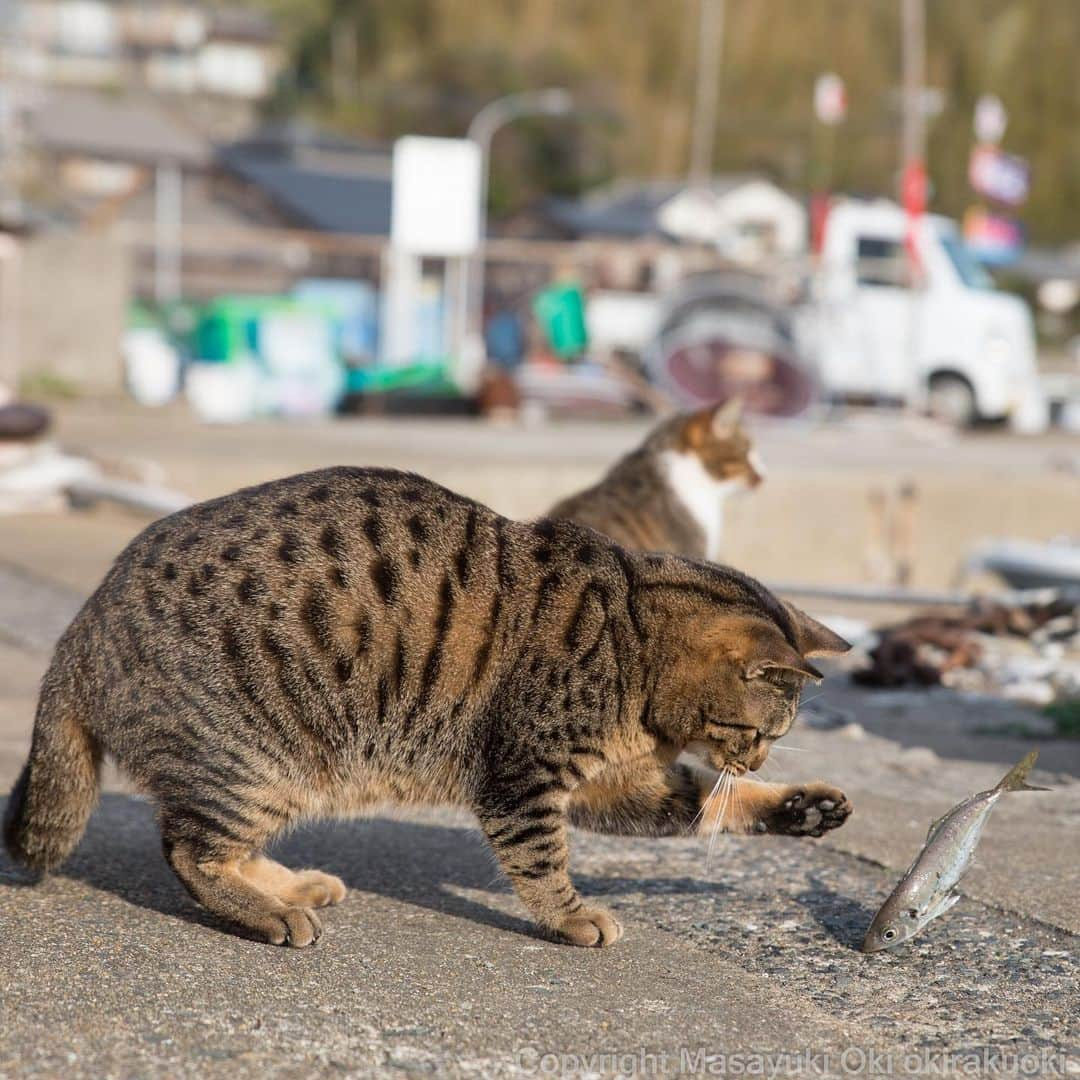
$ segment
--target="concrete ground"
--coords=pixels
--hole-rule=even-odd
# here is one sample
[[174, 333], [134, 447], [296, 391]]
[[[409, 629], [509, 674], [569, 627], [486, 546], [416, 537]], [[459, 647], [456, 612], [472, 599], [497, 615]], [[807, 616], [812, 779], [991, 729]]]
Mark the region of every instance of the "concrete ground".
[[[838, 669], [766, 766], [765, 780], [829, 779], [843, 787], [857, 808], [850, 822], [823, 840], [722, 837], [709, 862], [702, 839], [654, 841], [575, 834], [572, 867], [580, 889], [618, 912], [627, 935], [611, 950], [578, 950], [545, 941], [533, 931], [468, 818], [443, 812], [312, 826], [281, 842], [278, 858], [339, 873], [351, 888], [345, 903], [327, 913], [321, 943], [306, 951], [276, 949], [227, 934], [189, 899], [162, 860], [150, 809], [112, 773], [83, 843], [58, 876], [33, 887], [0, 855], [0, 1077], [285, 1077], [425, 1074], [453, 1076], [755, 1074], [792, 1075], [1080, 1075], [1080, 765], [1074, 740], [1044, 740], [1038, 778], [1052, 793], [1011, 795], [995, 810], [958, 906], [896, 952], [867, 957], [856, 950], [871, 917], [921, 844], [929, 822], [966, 794], [990, 786], [1032, 741], [972, 721], [973, 704], [947, 694], [876, 698], [852, 687]], [[756, 555], [755, 572], [822, 581], [859, 579], [841, 555], [859, 550], [865, 485], [912, 475], [943, 504], [922, 514], [927, 550], [936, 538], [953, 554], [992, 517], [1024, 529], [1004, 483], [1033, 508], [1026, 535], [1064, 530], [1079, 480], [1060, 465], [1074, 448], [1053, 442], [1011, 443], [992, 436], [929, 449], [924, 433], [854, 429], [846, 432], [780, 429], [762, 435], [773, 476], [732, 521], [731, 546]], [[64, 413], [60, 435], [109, 455], [156, 459], [174, 484], [200, 496], [333, 460], [386, 462], [413, 467], [524, 516], [594, 474], [639, 432], [627, 427], [547, 429], [515, 434], [466, 425], [352, 424], [205, 430], [180, 415], [81, 405]], [[87, 515], [0, 517], [0, 791], [8, 790], [28, 749], [35, 693], [53, 637], [141, 521], [104, 508]], [[947, 559], [941, 554], [920, 564], [922, 584], [941, 584]], [[786, 504], [804, 531], [776, 528]], [[986, 705], [991, 715], [1016, 720], [1017, 706]], [[967, 501], [958, 515], [940, 508], [963, 495]], [[828, 531], [815, 499], [833, 512]]]

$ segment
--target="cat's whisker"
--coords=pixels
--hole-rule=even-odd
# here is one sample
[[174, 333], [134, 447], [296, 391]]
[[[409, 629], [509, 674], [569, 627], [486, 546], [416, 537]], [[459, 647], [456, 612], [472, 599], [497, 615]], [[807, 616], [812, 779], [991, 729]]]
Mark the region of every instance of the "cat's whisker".
[[720, 773], [709, 794], [703, 801], [691, 823], [691, 828], [695, 828], [715, 799], [722, 785], [724, 773]]
[[776, 750], [794, 752], [810, 752], [809, 748], [805, 748], [792, 746], [782, 746], [774, 744], [771, 748], [771, 751], [778, 751]]
[[740, 789], [741, 788], [742, 778], [738, 778], [733, 785], [736, 804], [738, 815], [738, 822], [740, 829], [744, 829], [746, 824], [746, 816]]
[[719, 804], [714, 812], [710, 828], [705, 863], [706, 873], [710, 868], [711, 858], [719, 823], [722, 819], [723, 807], [723, 796], [725, 789], [725, 778], [726, 774], [722, 772], [718, 778], [717, 784]]
[[714, 820], [706, 856], [706, 872], [710, 869], [718, 837], [723, 830], [723, 826], [730, 806], [734, 784], [734, 775], [729, 769], [725, 769], [720, 773], [721, 795], [721, 807]]

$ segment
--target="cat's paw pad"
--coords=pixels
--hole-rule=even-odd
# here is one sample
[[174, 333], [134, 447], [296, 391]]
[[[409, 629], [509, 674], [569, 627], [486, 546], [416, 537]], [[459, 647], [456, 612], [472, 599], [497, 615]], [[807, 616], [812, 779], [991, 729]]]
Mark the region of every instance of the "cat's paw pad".
[[582, 908], [579, 912], [567, 917], [557, 928], [558, 937], [569, 944], [586, 947], [604, 947], [615, 943], [622, 935], [622, 925], [607, 912], [598, 908]]
[[843, 792], [833, 786], [822, 783], [814, 783], [794, 791], [776, 808], [763, 819], [766, 831], [780, 834], [819, 837], [843, 824], [852, 812], [852, 805]]
[[339, 903], [346, 895], [346, 887], [338, 877], [315, 870], [298, 871], [294, 875], [294, 883], [288, 891], [288, 896], [283, 898], [289, 903], [302, 907], [313, 908], [323, 907]]
[[317, 915], [307, 907], [285, 907], [261, 920], [259, 928], [265, 935], [268, 942], [277, 945], [286, 945], [296, 948], [304, 948], [316, 942], [322, 934], [322, 925]]

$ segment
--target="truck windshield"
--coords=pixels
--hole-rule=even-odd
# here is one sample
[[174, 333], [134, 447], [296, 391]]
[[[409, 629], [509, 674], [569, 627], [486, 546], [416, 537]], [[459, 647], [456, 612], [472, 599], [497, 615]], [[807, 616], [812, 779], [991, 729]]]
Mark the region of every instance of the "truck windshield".
[[966, 247], [957, 235], [947, 232], [939, 233], [941, 243], [953, 266], [964, 285], [970, 289], [994, 289], [995, 285], [990, 275]]

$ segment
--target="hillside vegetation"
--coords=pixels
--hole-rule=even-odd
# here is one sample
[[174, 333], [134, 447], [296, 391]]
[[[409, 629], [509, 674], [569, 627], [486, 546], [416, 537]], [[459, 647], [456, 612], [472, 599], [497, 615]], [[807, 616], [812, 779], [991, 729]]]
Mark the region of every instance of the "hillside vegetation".
[[[491, 200], [496, 211], [516, 210], [540, 193], [571, 193], [617, 175], [671, 176], [686, 169], [697, 48], [698, 0], [254, 0], [278, 17], [292, 63], [273, 108], [310, 116], [350, 134], [389, 137], [408, 131], [461, 135], [478, 105], [501, 93], [546, 85], [564, 85], [575, 91], [584, 111], [572, 120], [522, 121], [498, 138]], [[899, 134], [898, 87], [900, 79], [899, 0], [727, 0], [715, 158], [716, 170], [762, 170], [798, 190], [829, 178], [838, 189], [890, 194], [895, 191]], [[944, 111], [930, 121], [930, 162], [935, 208], [957, 216], [972, 202], [966, 179], [974, 102], [982, 92], [998, 93], [1010, 112], [1004, 148], [1030, 158], [1034, 177], [1032, 197], [1023, 214], [1035, 240], [1054, 244], [1080, 239], [1080, 0], [928, 0], [928, 85], [944, 92]], [[811, 100], [814, 78], [826, 69], [840, 73], [848, 85], [850, 116], [831, 141], [812, 121]]]

